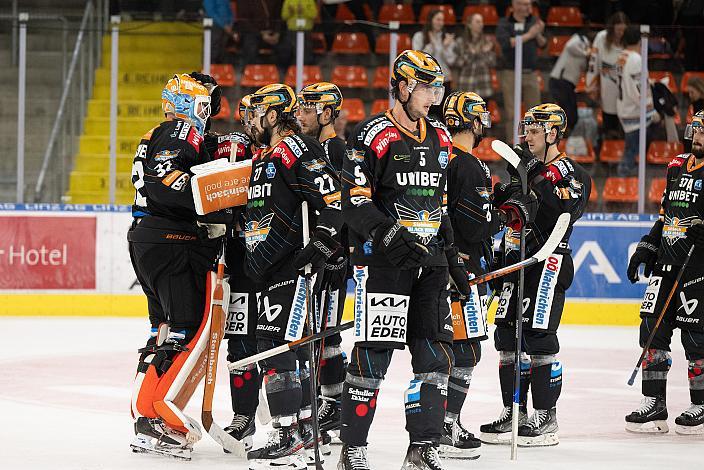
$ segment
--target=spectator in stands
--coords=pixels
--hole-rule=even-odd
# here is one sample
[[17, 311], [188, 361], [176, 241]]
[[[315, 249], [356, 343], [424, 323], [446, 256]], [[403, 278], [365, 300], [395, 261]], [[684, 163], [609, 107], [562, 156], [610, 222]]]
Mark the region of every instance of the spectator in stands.
[[704, 70], [704, 55], [702, 52], [704, 49], [704, 34], [702, 31], [702, 25], [704, 25], [704, 0], [684, 0], [681, 5], [678, 15], [678, 24], [685, 26], [682, 31], [685, 40], [684, 63], [685, 69], [691, 71]]
[[[296, 31], [305, 31], [304, 62], [309, 64], [313, 62], [313, 53], [312, 42], [310, 32], [313, 28], [315, 20], [318, 14], [317, 4], [315, 0], [284, 0], [281, 15], [282, 19], [287, 22], [288, 36], [288, 41], [292, 44], [296, 44]], [[299, 27], [299, 20], [303, 21]]]
[[555, 103], [562, 107], [565, 111], [567, 119], [568, 130], [574, 129], [578, 121], [577, 100], [575, 89], [581, 76], [587, 69], [589, 54], [591, 47], [591, 41], [585, 30], [572, 35], [564, 47], [550, 74], [549, 85], [549, 90]]
[[415, 33], [412, 38], [412, 48], [415, 50], [422, 50], [432, 55], [438, 62], [442, 68], [445, 75], [445, 86], [447, 90], [451, 90], [452, 75], [451, 68], [454, 64], [456, 59], [455, 50], [455, 34], [444, 31], [444, 13], [438, 9], [434, 9], [429, 12], [426, 23], [421, 31]]
[[586, 78], [587, 86], [586, 90], [594, 100], [600, 99], [602, 111], [604, 138], [609, 139], [620, 138], [622, 133], [616, 111], [616, 99], [618, 95], [618, 75], [616, 71], [616, 63], [623, 49], [623, 35], [629, 23], [628, 17], [623, 12], [617, 12], [608, 19], [606, 29], [599, 32], [592, 43], [592, 52]]
[[211, 62], [220, 64], [228, 62], [226, 55], [226, 47], [228, 39], [234, 36], [232, 27], [233, 21], [233, 15], [229, 0], [203, 0], [203, 7], [205, 16], [213, 19], [213, 25], [211, 35]]
[[516, 24], [523, 24], [523, 32], [521, 36], [523, 41], [522, 74], [522, 100], [527, 108], [537, 105], [541, 102], [540, 92], [536, 72], [538, 64], [537, 56], [538, 50], [546, 45], [547, 41], [544, 35], [545, 23], [531, 14], [531, 0], [512, 0], [512, 15], [500, 19], [496, 29], [496, 37], [501, 48], [503, 58], [499, 72], [505, 108], [504, 113], [506, 117], [506, 137], [513, 136], [514, 120], [514, 71]]
[[[242, 64], [273, 62], [277, 65], [281, 74], [284, 74], [286, 69], [293, 61], [295, 43], [287, 40], [285, 25], [281, 18], [282, 0], [237, 0], [238, 19], [237, 24], [241, 38], [241, 50]], [[271, 54], [271, 59], [264, 59], [259, 52], [261, 48]], [[279, 77], [272, 77], [272, 81], [278, 81]]]
[[[632, 176], [638, 171], [635, 161], [639, 146], [640, 118], [640, 79], [641, 75], [640, 32], [638, 26], [629, 26], [624, 33], [623, 40], [624, 50], [618, 60], [619, 86], [619, 91], [616, 104], [617, 114], [625, 133], [625, 145], [623, 157], [618, 167], [618, 176]], [[642, 129], [647, 133], [656, 114], [654, 109], [651, 88], [647, 85], [646, 90], [647, 95], [646, 102], [646, 129]]]
[[687, 85], [686, 92], [689, 98], [690, 104], [692, 107], [692, 114], [695, 114], [700, 111], [704, 110], [704, 79], [694, 76], [689, 78]]
[[475, 13], [468, 18], [463, 37], [457, 38], [455, 46], [457, 58], [455, 64], [460, 70], [458, 81], [458, 90], [476, 92], [486, 100], [493, 95], [491, 80], [491, 68], [496, 65], [495, 43], [483, 33], [483, 18], [481, 14]]

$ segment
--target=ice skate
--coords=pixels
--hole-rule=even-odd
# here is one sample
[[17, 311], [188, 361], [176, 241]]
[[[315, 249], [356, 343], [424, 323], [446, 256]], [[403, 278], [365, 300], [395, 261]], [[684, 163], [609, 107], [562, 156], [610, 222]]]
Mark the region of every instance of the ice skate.
[[442, 458], [459, 459], [475, 459], [479, 458], [480, 454], [481, 441], [463, 427], [459, 420], [451, 422], [445, 422], [443, 428], [443, 435], [441, 439], [438, 453]]
[[267, 443], [261, 448], [249, 451], [247, 455], [250, 470], [255, 470], [272, 468], [283, 469], [292, 469], [301, 470], [307, 468], [305, 457], [303, 451], [303, 442], [298, 432], [296, 423], [290, 426], [282, 426], [274, 422], [274, 429], [269, 433]]
[[640, 407], [625, 417], [627, 431], [637, 433], [667, 433], [669, 430], [667, 423], [668, 415], [664, 396], [650, 397], [647, 396], [642, 399]]
[[138, 453], [147, 453], [167, 456], [184, 460], [191, 460], [191, 455], [193, 443], [188, 439], [186, 434], [168, 427], [159, 419], [151, 419], [144, 417], [139, 417], [135, 423], [135, 431], [136, 435], [130, 445], [133, 452]]
[[[253, 437], [256, 430], [255, 419], [255, 415], [247, 415], [235, 414], [230, 424], [223, 430], [235, 439], [243, 443], [246, 451], [250, 451], [253, 446]], [[224, 450], [225, 454], [230, 451]]]
[[[314, 465], [315, 463], [313, 432], [312, 419], [299, 420], [299, 431], [304, 447], [308, 465]], [[324, 456], [327, 456], [331, 454], [330, 445], [330, 436], [326, 433], [323, 432], [319, 438], [319, 446], [321, 457], [320, 461], [324, 464]]]
[[557, 433], [559, 429], [556, 418], [556, 407], [549, 410], [535, 410], [530, 418], [525, 425], [520, 425], [518, 431], [518, 440], [517, 445], [521, 447], [553, 446], [559, 444], [559, 441]]
[[412, 443], [407, 450], [407, 454], [402, 465], [401, 470], [443, 470], [443, 466], [439, 457], [436, 445], [432, 443]]
[[337, 470], [370, 470], [370, 468], [367, 457], [367, 446], [350, 446], [343, 444], [339, 460], [337, 466]]
[[[497, 420], [480, 426], [480, 441], [487, 444], [510, 444], [511, 440], [511, 430], [512, 410], [512, 406], [505, 406]], [[519, 426], [526, 424], [527, 420], [527, 409], [523, 406], [519, 406]]]
[[320, 398], [318, 410], [318, 419], [321, 432], [338, 430], [340, 426], [340, 404], [338, 400], [329, 397], [321, 396]]
[[697, 405], [693, 404], [675, 419], [676, 426], [675, 429], [675, 433], [683, 435], [699, 435], [704, 434], [704, 404]]

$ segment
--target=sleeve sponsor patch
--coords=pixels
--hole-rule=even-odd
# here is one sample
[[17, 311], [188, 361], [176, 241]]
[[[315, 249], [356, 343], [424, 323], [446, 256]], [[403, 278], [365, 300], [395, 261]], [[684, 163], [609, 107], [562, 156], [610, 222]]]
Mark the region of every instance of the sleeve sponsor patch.
[[[291, 168], [297, 159], [297, 155], [292, 151], [294, 150], [285, 143], [288, 138], [280, 142], [274, 149], [271, 154], [272, 158], [280, 158], [282, 162], [287, 169], [291, 169]], [[303, 155], [299, 147], [296, 147], [301, 155]]]
[[183, 191], [190, 178], [188, 174], [183, 172], [179, 170], [175, 170], [168, 174], [162, 179], [162, 183], [172, 189], [178, 191]]
[[323, 198], [324, 202], [329, 205], [337, 201], [341, 201], [341, 195], [339, 191], [325, 196]]
[[679, 155], [675, 157], [674, 157], [672, 161], [668, 164], [668, 168], [675, 167], [681, 167], [684, 163], [686, 160], [687, 155]]
[[401, 136], [398, 130], [394, 127], [388, 127], [381, 132], [372, 140], [371, 147], [374, 152], [379, 159], [385, 156], [392, 142], [401, 140]]
[[353, 196], [362, 196], [370, 198], [372, 197], [371, 188], [357, 186], [350, 189], [350, 195]]
[[[191, 127], [187, 135], [186, 141], [193, 146], [196, 151], [200, 151], [200, 146], [203, 141], [203, 137], [198, 133], [196, 129]], [[184, 126], [184, 130], [186, 129]]]

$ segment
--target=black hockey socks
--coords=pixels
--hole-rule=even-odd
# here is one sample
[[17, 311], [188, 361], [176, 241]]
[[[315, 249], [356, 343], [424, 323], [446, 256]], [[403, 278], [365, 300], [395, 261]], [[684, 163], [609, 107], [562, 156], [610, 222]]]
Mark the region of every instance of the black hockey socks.
[[657, 349], [649, 349], [642, 363], [642, 392], [644, 396], [655, 397], [660, 396], [664, 397], [666, 393], [667, 375], [672, 363], [671, 357], [668, 351]]
[[256, 364], [251, 364], [242, 369], [235, 370], [230, 372], [230, 386], [233, 413], [237, 414], [248, 415], [254, 415], [258, 405], [258, 393], [261, 382], [258, 368]]
[[[508, 407], [513, 403], [514, 381], [515, 370], [514, 369], [514, 351], [499, 351], [499, 376], [503, 405]], [[522, 352], [520, 362], [520, 393], [519, 402], [521, 407], [525, 408], [527, 404], [527, 396], [531, 381], [531, 366], [530, 359]]]
[[698, 359], [696, 360], [690, 360], [688, 366], [688, 374], [690, 394], [692, 404], [699, 405], [704, 404], [704, 359]]
[[458, 418], [469, 389], [474, 367], [453, 367], [450, 374], [447, 391], [447, 407], [445, 417], [445, 421], [449, 422], [453, 422]]
[[438, 444], [442, 434], [442, 428], [444, 420], [449, 376], [445, 373], [437, 372], [428, 372], [426, 373], [417, 373], [405, 393], [406, 430], [408, 431], [411, 442], [431, 441]]
[[375, 413], [377, 398], [382, 379], [362, 378], [347, 374], [342, 393], [342, 421], [340, 438], [347, 446], [366, 446], [368, 433]]
[[562, 386], [562, 366], [560, 362], [556, 360], [555, 355], [531, 355], [531, 379], [533, 408], [537, 410], [549, 410], [556, 406], [557, 401], [560, 395]]

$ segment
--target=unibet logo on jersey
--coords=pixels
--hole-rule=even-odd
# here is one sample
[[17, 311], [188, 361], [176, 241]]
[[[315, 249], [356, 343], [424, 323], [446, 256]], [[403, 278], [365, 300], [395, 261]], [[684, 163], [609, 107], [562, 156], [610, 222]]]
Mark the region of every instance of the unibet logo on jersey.
[[552, 254], [545, 262], [538, 285], [538, 289], [535, 303], [532, 327], [536, 329], [548, 329], [554, 293], [557, 284], [563, 256], [556, 254]]
[[248, 335], [248, 293], [231, 292], [227, 318], [224, 333], [234, 335]]

